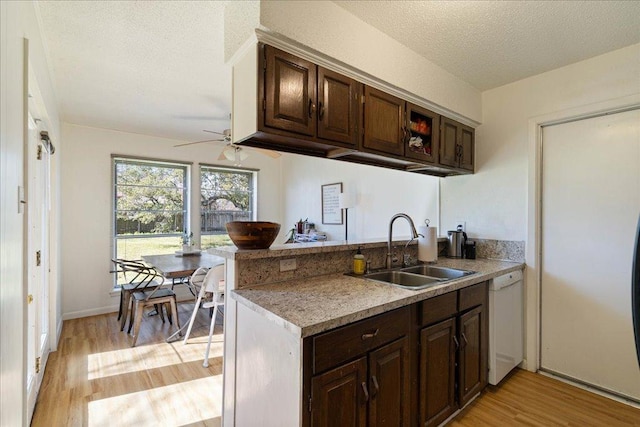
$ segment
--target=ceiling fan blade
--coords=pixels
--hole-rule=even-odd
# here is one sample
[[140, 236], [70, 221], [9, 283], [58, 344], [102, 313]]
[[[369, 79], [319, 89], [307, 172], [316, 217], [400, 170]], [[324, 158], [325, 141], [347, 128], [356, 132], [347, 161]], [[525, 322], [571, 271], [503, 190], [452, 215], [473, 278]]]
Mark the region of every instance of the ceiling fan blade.
[[275, 158], [279, 158], [281, 155], [281, 153], [271, 150], [253, 147], [246, 147], [249, 149], [254, 150], [260, 153], [275, 159]]
[[225, 141], [222, 139], [208, 139], [210, 140], [206, 140], [191, 142], [174, 145], [174, 147], [179, 147], [197, 144], [209, 142], [216, 142]]

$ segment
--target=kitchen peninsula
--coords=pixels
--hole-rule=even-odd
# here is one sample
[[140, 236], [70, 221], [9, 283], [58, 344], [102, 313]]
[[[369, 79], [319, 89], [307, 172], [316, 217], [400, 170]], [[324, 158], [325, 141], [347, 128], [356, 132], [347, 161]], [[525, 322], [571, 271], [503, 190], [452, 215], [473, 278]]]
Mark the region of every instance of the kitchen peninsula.
[[[352, 257], [359, 245], [374, 269], [384, 266], [387, 242], [368, 240], [353, 242], [330, 242], [273, 246], [267, 250], [244, 251], [231, 247], [211, 249], [210, 253], [227, 258], [227, 299], [225, 311], [224, 410], [225, 424], [247, 425], [288, 426], [305, 426], [328, 419], [333, 399], [340, 399], [344, 419], [369, 419], [383, 414], [400, 417], [403, 425], [415, 425], [409, 414], [416, 414], [422, 421], [444, 419], [475, 396], [486, 383], [486, 282], [493, 277], [524, 268], [524, 263], [480, 259], [470, 260], [440, 258], [436, 265], [472, 271], [476, 273], [422, 290], [409, 290], [343, 274], [350, 271]], [[453, 378], [471, 378], [471, 374], [449, 375], [451, 382], [443, 410], [433, 414], [426, 392], [429, 370], [421, 367], [426, 361], [419, 351], [430, 348], [429, 334], [433, 326], [455, 325], [448, 330], [444, 344], [449, 360], [455, 360], [457, 351], [479, 374], [477, 381], [458, 397], [453, 396]], [[394, 372], [401, 375], [390, 395], [402, 395], [399, 406], [386, 401], [390, 388], [382, 386], [386, 374], [393, 376]], [[408, 245], [409, 251], [415, 255], [416, 245]], [[453, 341], [472, 343], [454, 347]], [[406, 242], [393, 242], [401, 248]], [[472, 328], [464, 334], [465, 326]]]

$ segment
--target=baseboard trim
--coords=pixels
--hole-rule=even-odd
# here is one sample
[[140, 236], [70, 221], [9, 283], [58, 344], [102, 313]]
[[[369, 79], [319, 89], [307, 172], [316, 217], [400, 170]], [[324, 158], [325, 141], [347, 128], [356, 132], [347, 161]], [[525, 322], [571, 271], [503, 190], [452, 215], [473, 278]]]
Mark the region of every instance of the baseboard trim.
[[[62, 321], [105, 314], [118, 312], [119, 307], [119, 303], [113, 305], [69, 312], [63, 314]], [[193, 301], [195, 298], [186, 287], [177, 285], [177, 287], [173, 290], [176, 292], [177, 302]], [[60, 336], [62, 328], [62, 324], [61, 322], [58, 333], [58, 337]]]
[[640, 402], [629, 396], [623, 395], [613, 391], [606, 389], [578, 380], [557, 372], [542, 368], [538, 372], [539, 374], [561, 381], [565, 383], [599, 395], [633, 407], [640, 409]]

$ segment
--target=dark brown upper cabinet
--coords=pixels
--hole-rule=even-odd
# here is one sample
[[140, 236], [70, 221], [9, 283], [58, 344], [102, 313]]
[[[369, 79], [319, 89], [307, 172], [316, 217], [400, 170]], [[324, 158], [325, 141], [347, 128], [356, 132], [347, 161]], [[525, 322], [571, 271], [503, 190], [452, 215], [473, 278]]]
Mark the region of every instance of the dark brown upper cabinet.
[[475, 134], [474, 129], [470, 127], [448, 118], [442, 116], [441, 121], [440, 146], [439, 153], [439, 164], [472, 171], [474, 170], [474, 142]]
[[264, 126], [311, 136], [315, 135], [316, 121], [316, 65], [310, 62], [274, 48], [267, 46], [265, 50], [264, 86], [265, 90], [264, 117]]
[[264, 92], [263, 107], [264, 111], [262, 131], [274, 129], [310, 137], [312, 141], [319, 139], [339, 143], [338, 146], [355, 147], [357, 140], [357, 121], [360, 96], [360, 84], [356, 81], [270, 46], [264, 46], [263, 82]]
[[[251, 105], [250, 113], [236, 109], [234, 115], [234, 143], [255, 147], [345, 161], [438, 176], [447, 176], [474, 173], [474, 130], [400, 98], [363, 84], [353, 79], [276, 48], [260, 43], [257, 47], [257, 57], [247, 56], [234, 67], [234, 99], [237, 105]], [[257, 98], [249, 88], [253, 82], [257, 87]], [[252, 75], [257, 65], [258, 73]]]
[[407, 102], [406, 111], [406, 121], [408, 122], [405, 149], [405, 157], [417, 160], [421, 162], [436, 163], [438, 158], [440, 130], [440, 115], [426, 109]]
[[359, 108], [361, 85], [354, 80], [333, 71], [318, 67], [317, 72], [318, 85], [317, 89], [318, 109], [318, 119], [317, 136], [321, 139], [340, 142], [354, 147], [357, 143], [357, 119]]
[[405, 101], [369, 86], [365, 86], [364, 117], [364, 130], [363, 149], [368, 150], [402, 156], [404, 155], [404, 142], [406, 137], [405, 116]]

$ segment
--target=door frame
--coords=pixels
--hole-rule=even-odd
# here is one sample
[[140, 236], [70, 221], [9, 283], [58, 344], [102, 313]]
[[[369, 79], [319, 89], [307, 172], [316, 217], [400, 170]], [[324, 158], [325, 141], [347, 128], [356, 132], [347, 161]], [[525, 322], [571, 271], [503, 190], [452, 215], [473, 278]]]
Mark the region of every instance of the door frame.
[[542, 204], [542, 127], [627, 111], [640, 108], [640, 93], [636, 94], [554, 112], [530, 118], [528, 122], [528, 183], [527, 206], [527, 239], [525, 247], [525, 256], [527, 267], [525, 271], [525, 361], [524, 366], [527, 370], [535, 372], [540, 369], [541, 337], [541, 264]]
[[[47, 340], [44, 345], [40, 368], [40, 381], [43, 379], [49, 354], [56, 350], [63, 323], [58, 321], [59, 291], [59, 270], [58, 266], [59, 254], [59, 226], [57, 221], [59, 217], [58, 182], [58, 160], [55, 156], [51, 161], [48, 168], [49, 180], [49, 212], [47, 216], [46, 230], [48, 246], [42, 250], [47, 261], [42, 264], [48, 268], [44, 273], [48, 289], [48, 299], [43, 306], [46, 310], [48, 316], [47, 329]], [[23, 186], [25, 190], [25, 195], [28, 201], [32, 173], [28, 160], [30, 139], [29, 116], [35, 121], [38, 142], [40, 142], [40, 131], [48, 130], [54, 144], [58, 139], [58, 127], [54, 125], [49, 115], [32, 65], [28, 39], [24, 39], [24, 71], [23, 150]], [[28, 309], [27, 297], [29, 290], [30, 271], [29, 262], [34, 258], [29, 256], [30, 208], [26, 207], [24, 211], [23, 249], [23, 331], [23, 370], [22, 375], [25, 380], [23, 390], [23, 419], [30, 423], [34, 408], [29, 404], [28, 385], [26, 380], [28, 371], [28, 355], [27, 340], [29, 336]], [[35, 392], [37, 396], [41, 382], [37, 383]], [[41, 352], [39, 347], [36, 352]]]

